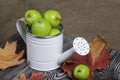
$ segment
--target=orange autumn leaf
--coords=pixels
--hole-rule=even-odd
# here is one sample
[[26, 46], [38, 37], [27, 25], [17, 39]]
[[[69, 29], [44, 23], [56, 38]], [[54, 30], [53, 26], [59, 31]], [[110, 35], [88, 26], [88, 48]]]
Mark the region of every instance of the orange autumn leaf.
[[97, 36], [90, 44], [90, 57], [92, 60], [91, 59], [92, 63], [91, 63], [93, 67], [95, 64], [95, 62], [99, 57], [100, 56], [103, 49], [107, 48], [107, 43], [104, 38], [100, 37], [102, 36], [97, 35]]
[[69, 60], [65, 61], [65, 62], [62, 66], [62, 67], [65, 73], [66, 72], [67, 72], [69, 77], [73, 80], [76, 80], [73, 75], [73, 71], [75, 67], [79, 64], [84, 64], [88, 66], [90, 70], [90, 74], [88, 78], [86, 79], [89, 80], [93, 80], [94, 72], [99, 69], [99, 70], [102, 69], [106, 68], [109, 64], [110, 62], [110, 55], [108, 51], [107, 44], [107, 43], [104, 38], [100, 37], [102, 36], [97, 35], [97, 36], [90, 44], [90, 50], [89, 54], [85, 56], [81, 56], [81, 55], [75, 53]]
[[15, 80], [44, 80], [45, 77], [43, 73], [40, 72], [36, 73], [33, 72], [31, 76], [29, 76], [31, 77], [27, 79], [25, 75], [22, 73], [21, 74], [18, 79]]
[[[20, 51], [18, 54], [15, 53], [16, 52], [17, 41], [14, 41], [14, 42], [10, 43], [7, 41], [4, 48], [0, 48], [0, 68], [1, 70], [5, 70], [7, 68], [12, 66], [15, 66], [18, 65], [22, 63], [25, 61], [25, 59], [20, 59], [23, 56], [24, 53], [24, 50]], [[19, 59], [20, 59], [20, 60]]]
[[29, 80], [44, 80], [44, 76], [45, 77], [43, 73], [39, 72], [37, 73], [32, 73], [31, 78], [30, 76]]
[[18, 79], [15, 80], [27, 80], [24, 74], [22, 72]]

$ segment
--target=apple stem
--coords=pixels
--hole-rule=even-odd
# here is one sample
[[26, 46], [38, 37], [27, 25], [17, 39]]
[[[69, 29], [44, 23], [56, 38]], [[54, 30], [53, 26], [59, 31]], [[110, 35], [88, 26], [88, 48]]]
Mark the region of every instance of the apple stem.
[[78, 73], [82, 71], [80, 70], [78, 70]]
[[62, 21], [62, 19], [60, 18], [56, 18], [57, 20]]
[[30, 18], [32, 16], [28, 15], [27, 18]]
[[42, 23], [42, 21], [38, 21], [38, 23]]

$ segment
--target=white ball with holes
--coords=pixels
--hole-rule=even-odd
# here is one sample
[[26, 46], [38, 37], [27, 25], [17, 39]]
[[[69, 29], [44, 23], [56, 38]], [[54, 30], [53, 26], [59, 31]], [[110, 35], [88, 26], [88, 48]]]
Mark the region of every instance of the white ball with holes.
[[73, 47], [76, 52], [80, 55], [84, 55], [83, 56], [88, 54], [90, 50], [90, 47], [88, 41], [87, 43], [87, 39], [86, 41], [85, 39], [81, 37], [78, 37], [74, 39], [73, 42]]

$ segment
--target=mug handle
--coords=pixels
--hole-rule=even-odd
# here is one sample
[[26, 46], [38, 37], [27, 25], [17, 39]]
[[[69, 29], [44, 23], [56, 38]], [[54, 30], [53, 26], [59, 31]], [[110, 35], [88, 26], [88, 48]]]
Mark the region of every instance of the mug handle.
[[24, 22], [22, 23], [26, 24], [25, 20], [23, 19], [25, 18], [20, 18], [22, 19], [18, 19], [16, 23], [16, 27], [18, 32], [26, 44], [26, 32], [24, 28], [22, 28], [20, 22]]

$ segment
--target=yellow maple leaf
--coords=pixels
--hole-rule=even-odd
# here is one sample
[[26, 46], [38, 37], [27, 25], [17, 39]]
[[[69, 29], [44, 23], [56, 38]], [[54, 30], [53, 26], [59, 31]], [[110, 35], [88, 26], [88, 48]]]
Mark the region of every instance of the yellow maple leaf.
[[[15, 66], [20, 64], [23, 63], [25, 61], [25, 59], [20, 59], [23, 56], [24, 53], [24, 50], [20, 51], [18, 54], [15, 53], [16, 50], [16, 46], [17, 46], [17, 41], [14, 41], [14, 42], [10, 43], [7, 41], [4, 48], [0, 48], [0, 68], [2, 70], [6, 69], [7, 68], [12, 66]], [[20, 59], [20, 60], [19, 59]]]

